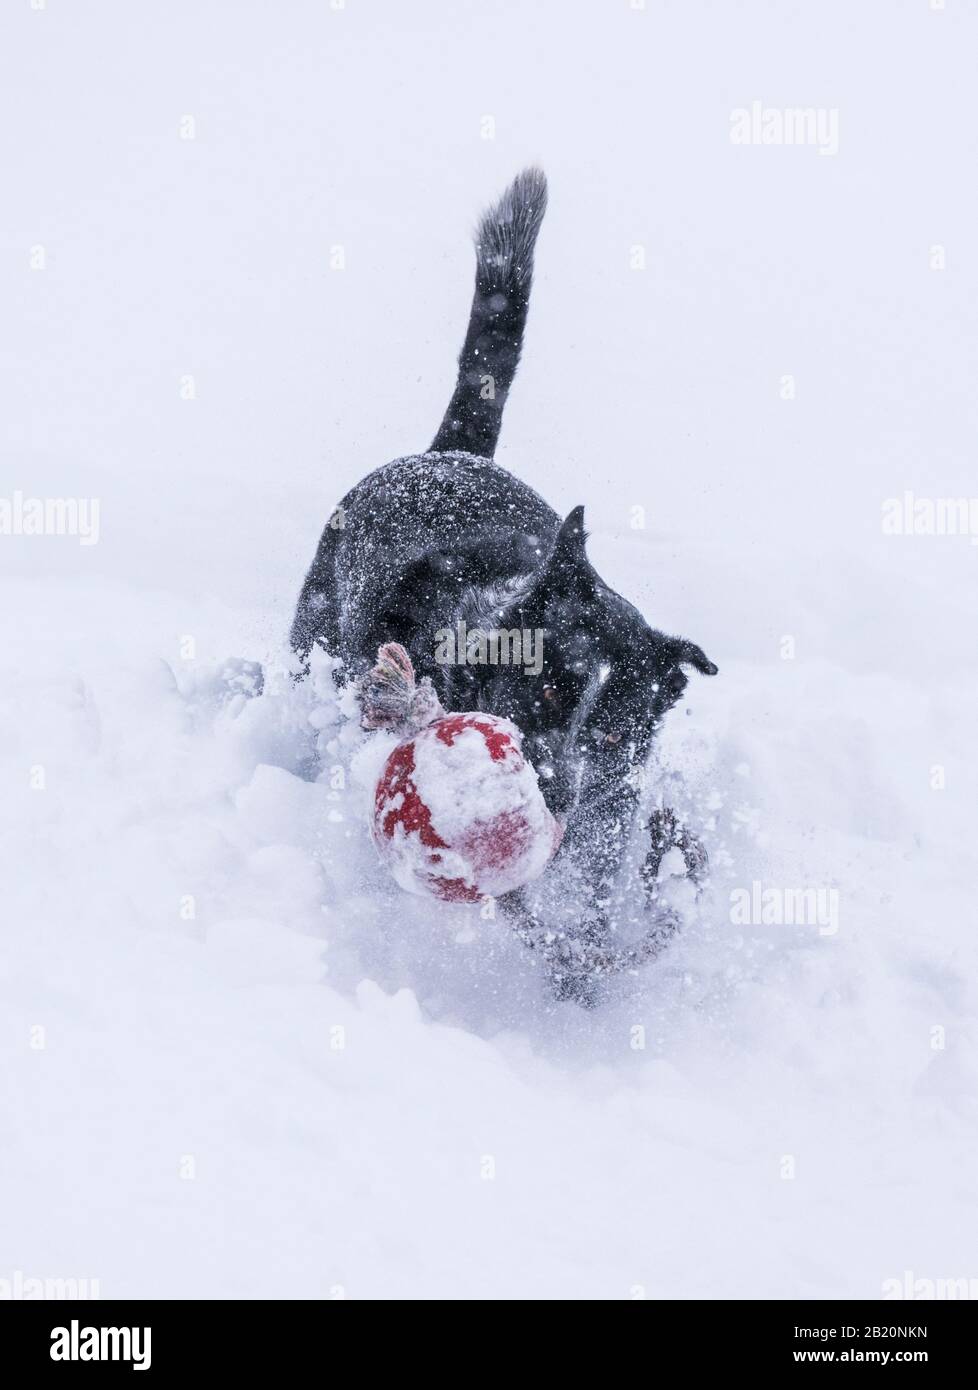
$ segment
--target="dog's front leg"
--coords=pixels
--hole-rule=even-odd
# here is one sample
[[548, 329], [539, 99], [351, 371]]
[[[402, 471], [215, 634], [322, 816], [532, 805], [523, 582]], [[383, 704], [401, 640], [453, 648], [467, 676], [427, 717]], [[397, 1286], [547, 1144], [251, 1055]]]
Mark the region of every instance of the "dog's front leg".
[[571, 934], [547, 925], [530, 906], [524, 889], [518, 888], [499, 899], [518, 937], [541, 958], [545, 965], [550, 986], [557, 1001], [573, 1001], [589, 1009], [597, 1003], [597, 976], [595, 952], [601, 949], [606, 933], [603, 923], [588, 924]]
[[551, 990], [558, 1001], [574, 1002], [588, 1009], [598, 1005], [602, 980], [612, 975], [635, 970], [657, 956], [679, 925], [678, 916], [670, 909], [658, 908], [655, 923], [638, 942], [624, 946], [616, 945], [604, 914], [595, 915], [566, 932], [548, 925], [529, 907], [524, 889], [517, 889], [500, 899], [516, 933], [544, 961]]

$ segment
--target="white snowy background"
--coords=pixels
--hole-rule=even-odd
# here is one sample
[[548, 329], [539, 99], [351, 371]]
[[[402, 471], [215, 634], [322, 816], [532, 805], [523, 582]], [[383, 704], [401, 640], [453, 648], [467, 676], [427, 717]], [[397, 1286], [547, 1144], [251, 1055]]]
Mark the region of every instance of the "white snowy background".
[[[879, 1297], [885, 1279], [978, 1277], [978, 1036], [975, 1023], [976, 549], [967, 537], [883, 536], [883, 499], [973, 495], [978, 403], [978, 124], [973, 93], [978, 7], [971, 0], [651, 1], [519, 0], [233, 0], [4, 0], [0, 17], [0, 383], [1, 495], [99, 498], [100, 538], [0, 536], [0, 885], [0, 1277], [97, 1277], [103, 1296], [404, 1298]], [[709, 815], [714, 882], [669, 953], [591, 1012], [549, 1002], [535, 963], [498, 922], [403, 896], [377, 869], [363, 814], [373, 755], [328, 696], [328, 674], [296, 693], [284, 676], [291, 607], [328, 510], [367, 469], [430, 441], [449, 397], [472, 288], [471, 228], [478, 211], [529, 161], [542, 163], [551, 183], [524, 359], [508, 406], [498, 458], [564, 511], [585, 502], [595, 565], [658, 626], [694, 638], [721, 667], [713, 682], [695, 677], [663, 736], [661, 765]], [[839, 151], [731, 145], [730, 111], [752, 103], [838, 109]], [[839, 890], [839, 930], [732, 924], [729, 893], [753, 883]], [[232, 656], [266, 663], [266, 695], [222, 704], [216, 672]]]

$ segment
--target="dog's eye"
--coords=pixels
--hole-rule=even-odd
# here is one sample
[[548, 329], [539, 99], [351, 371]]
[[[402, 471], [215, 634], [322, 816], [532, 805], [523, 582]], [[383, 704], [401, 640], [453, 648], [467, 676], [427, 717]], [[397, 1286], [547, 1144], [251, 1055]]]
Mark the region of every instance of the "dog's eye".
[[548, 684], [543, 687], [542, 693], [544, 701], [554, 704], [559, 704], [559, 693], [553, 685]]

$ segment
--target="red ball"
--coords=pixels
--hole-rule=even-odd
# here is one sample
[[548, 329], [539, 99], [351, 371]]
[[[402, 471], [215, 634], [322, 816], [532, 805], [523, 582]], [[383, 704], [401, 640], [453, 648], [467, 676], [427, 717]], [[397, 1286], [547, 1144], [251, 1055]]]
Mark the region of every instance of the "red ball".
[[463, 713], [440, 717], [400, 744], [390, 753], [376, 789], [372, 834], [379, 852], [401, 887], [413, 893], [431, 895], [447, 901], [473, 902], [518, 888], [541, 873], [559, 845], [563, 830], [546, 807], [533, 767], [522, 757], [520, 732], [510, 721], [484, 713]]

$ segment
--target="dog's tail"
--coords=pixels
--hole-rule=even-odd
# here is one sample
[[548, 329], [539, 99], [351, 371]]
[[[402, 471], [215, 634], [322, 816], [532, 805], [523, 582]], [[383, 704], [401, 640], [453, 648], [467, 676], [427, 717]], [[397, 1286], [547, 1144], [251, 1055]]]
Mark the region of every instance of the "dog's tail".
[[527, 315], [532, 276], [534, 246], [547, 204], [547, 184], [542, 170], [530, 167], [519, 174], [494, 206], [484, 212], [476, 234], [477, 265], [475, 291], [466, 338], [459, 359], [459, 372], [455, 391], [443, 421], [430, 449], [434, 451], [460, 450], [491, 458], [499, 433], [503, 409], [518, 364]]

